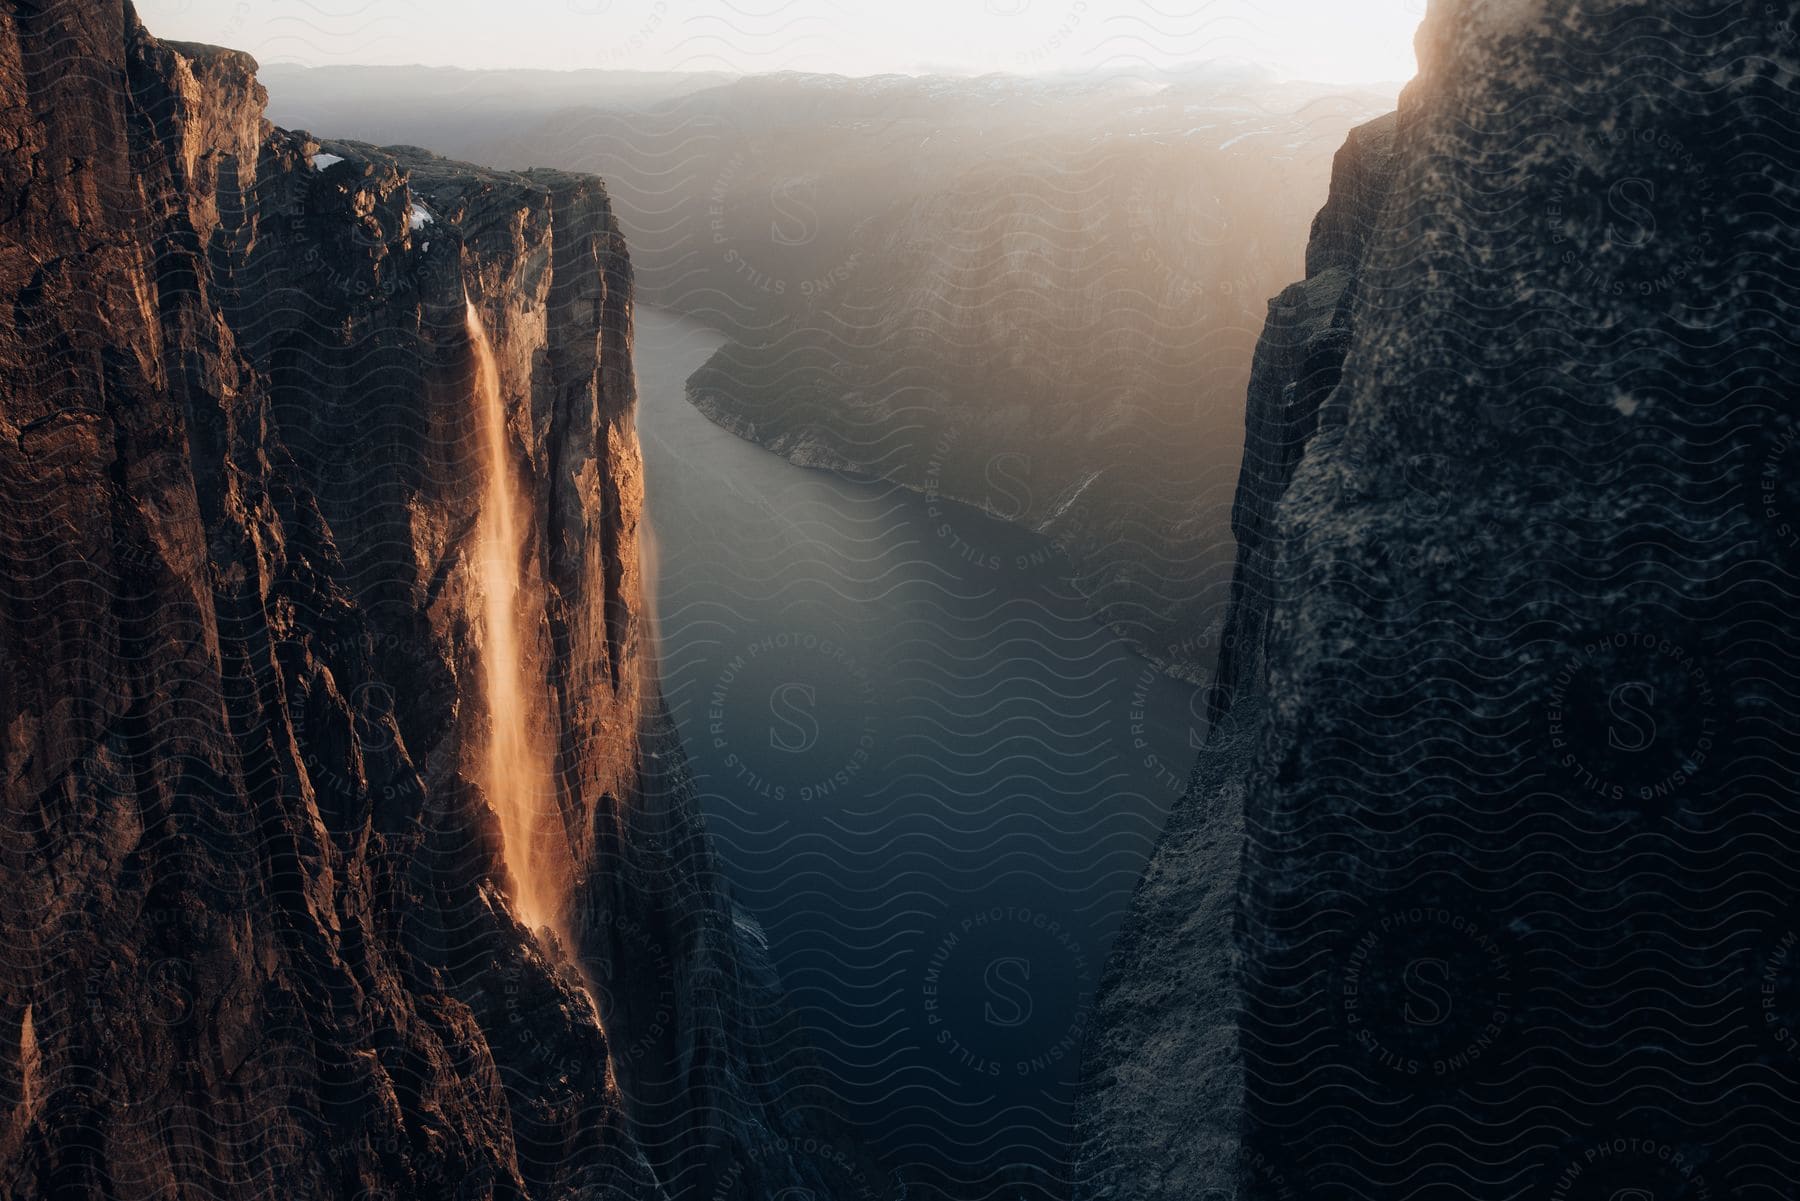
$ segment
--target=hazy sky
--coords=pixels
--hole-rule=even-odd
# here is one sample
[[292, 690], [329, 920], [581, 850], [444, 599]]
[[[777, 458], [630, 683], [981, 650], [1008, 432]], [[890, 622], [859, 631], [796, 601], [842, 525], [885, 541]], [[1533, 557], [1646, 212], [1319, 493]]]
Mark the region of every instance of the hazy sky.
[[1233, 57], [1263, 62], [1290, 76], [1348, 82], [1406, 79], [1413, 73], [1412, 39], [1427, 0], [137, 0], [150, 31], [167, 38], [214, 42], [249, 50], [266, 63], [421, 63], [434, 65], [756, 72], [790, 69], [845, 73], [1037, 71], [1178, 64]]

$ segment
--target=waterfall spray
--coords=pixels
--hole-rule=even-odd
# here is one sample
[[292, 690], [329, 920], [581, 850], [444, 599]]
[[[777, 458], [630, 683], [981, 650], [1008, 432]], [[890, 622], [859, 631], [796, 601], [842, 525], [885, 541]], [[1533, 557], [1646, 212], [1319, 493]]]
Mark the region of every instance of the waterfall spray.
[[525, 618], [520, 565], [525, 547], [525, 530], [520, 520], [520, 489], [507, 444], [506, 417], [492, 345], [473, 302], [467, 302], [466, 327], [476, 358], [475, 401], [482, 434], [485, 480], [476, 534], [484, 636], [482, 662], [491, 727], [483, 775], [484, 790], [501, 823], [504, 854], [513, 885], [515, 907], [521, 919], [534, 930], [547, 925], [562, 935], [565, 842], [553, 789], [551, 757], [533, 727], [534, 704], [543, 689], [529, 686], [525, 647], [532, 624]]

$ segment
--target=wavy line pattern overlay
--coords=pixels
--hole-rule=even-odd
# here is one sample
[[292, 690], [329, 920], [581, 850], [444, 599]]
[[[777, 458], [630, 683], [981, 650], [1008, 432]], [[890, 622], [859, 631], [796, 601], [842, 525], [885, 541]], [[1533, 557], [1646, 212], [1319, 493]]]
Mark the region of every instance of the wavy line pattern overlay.
[[1657, 0], [1432, 0], [1406, 93], [1284, 81], [1240, 57], [1283, 36], [1281, 6], [991, 0], [968, 20], [1006, 37], [1014, 74], [848, 78], [813, 71], [858, 10], [571, 0], [545, 25], [594, 31], [599, 72], [279, 65], [393, 56], [460, 16], [385, 3], [219, 11], [264, 59], [148, 35], [125, 0], [0, 1], [0, 296], [0, 712], [8, 852], [0, 890], [0, 1193], [20, 1197], [491, 1197], [738, 1201], [1413, 1198], [1777, 1201], [1800, 1181], [1796, 734], [1796, 15], [1791, 5]]
[[[1392, 103], [1381, 89], [1295, 84], [1209, 59], [1230, 51], [1232, 23], [1217, 13], [1145, 13], [1078, 22], [1094, 45], [1155, 17], [1163, 47], [1201, 64], [1166, 72], [1125, 51], [1092, 76], [854, 80], [808, 73], [650, 80], [593, 76], [587, 98], [550, 76], [537, 102], [509, 75], [341, 69], [267, 71], [282, 122], [431, 147], [499, 166], [545, 163], [604, 175], [637, 272], [637, 365], [663, 681], [725, 871], [777, 967], [831, 1086], [819, 1098], [920, 1196], [1065, 1196], [1080, 1051], [1114, 932], [1207, 726], [1197, 688], [1217, 656], [1234, 554], [1229, 521], [1240, 459], [1242, 399], [1267, 297], [1299, 270], [1307, 230], [1345, 131]], [[1019, 37], [1052, 14], [1024, 5]]]
[[1391, 129], [1356, 146], [1336, 215], [1363, 232], [1347, 259], [1315, 262], [1313, 289], [1348, 262], [1354, 282], [1296, 366], [1304, 395], [1309, 354], [1335, 350], [1342, 376], [1281, 456], [1292, 479], [1262, 519], [1263, 662], [1240, 668], [1216, 707], [1264, 704], [1250, 776], [1238, 943], [1242, 967], [1242, 1196], [1674, 1197], [1791, 1197], [1799, 1148], [1789, 969], [1797, 824], [1796, 661], [1789, 441], [1795, 382], [1795, 13], [1775, 6], [1515, 3], [1435, 6], [1420, 37], [1422, 68]]

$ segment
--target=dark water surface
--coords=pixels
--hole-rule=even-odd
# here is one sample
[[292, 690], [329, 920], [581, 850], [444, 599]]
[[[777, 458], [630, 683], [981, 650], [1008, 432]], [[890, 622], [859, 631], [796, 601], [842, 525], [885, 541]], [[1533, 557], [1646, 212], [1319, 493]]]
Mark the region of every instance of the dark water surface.
[[1065, 1149], [1083, 1026], [1113, 935], [1165, 814], [1184, 782], [1201, 724], [1196, 689], [1166, 678], [1089, 618], [1062, 559], [1031, 533], [902, 488], [801, 469], [713, 425], [685, 400], [685, 380], [724, 339], [696, 322], [640, 307], [636, 351], [649, 502], [659, 550], [657, 601], [665, 688], [700, 786], [707, 818], [738, 900], [763, 924], [776, 963], [832, 1077], [837, 1107], [922, 1196], [1047, 1196], [1066, 1191]]

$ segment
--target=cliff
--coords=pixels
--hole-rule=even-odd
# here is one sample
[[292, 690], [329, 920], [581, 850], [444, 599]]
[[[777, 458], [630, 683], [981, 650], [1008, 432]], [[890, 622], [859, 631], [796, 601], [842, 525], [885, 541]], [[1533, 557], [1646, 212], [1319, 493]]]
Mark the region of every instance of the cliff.
[[[328, 143], [268, 125], [252, 59], [227, 50], [156, 42], [124, 1], [0, 5], [0, 289], [12, 318], [0, 336], [0, 714], [7, 848], [0, 872], [0, 1179], [7, 1196], [733, 1197], [881, 1195], [884, 1184], [836, 1144], [765, 961], [738, 933], [657, 688], [640, 568], [641, 466], [632, 423], [631, 266], [603, 185], [587, 175], [489, 172], [411, 150]], [[546, 782], [529, 860], [503, 828], [528, 783], [490, 772], [495, 730], [512, 721], [543, 751]], [[483, 609], [490, 568], [516, 582], [516, 648]], [[516, 478], [516, 531], [494, 556], [490, 486]], [[509, 659], [526, 687], [517, 714], [496, 701], [491, 680]], [[491, 346], [498, 422], [482, 426], [483, 345]], [[553, 897], [536, 931], [518, 919], [529, 887]]]
[[1136, 898], [1089, 1036], [1077, 1158], [1078, 1195], [1095, 1197], [1528, 1196], [1786, 1196], [1800, 1144], [1793, 1037], [1796, 849], [1795, 617], [1794, 319], [1796, 20], [1792, 10], [1434, 0], [1419, 39], [1421, 69], [1394, 121], [1362, 129], [1339, 158], [1331, 203], [1315, 227], [1307, 284], [1275, 301], [1250, 391], [1231, 628], [1212, 703], [1217, 726]]
[[1313, 223], [1307, 254], [1308, 277], [1272, 299], [1247, 388], [1244, 455], [1231, 517], [1238, 559], [1208, 707], [1210, 729], [1185, 791], [1173, 808], [1134, 896], [1100, 986], [1087, 1036], [1073, 1169], [1077, 1197], [1193, 1198], [1236, 1187], [1244, 1067], [1237, 1047], [1238, 957], [1230, 937], [1240, 882], [1245, 800], [1266, 707], [1263, 683], [1267, 629], [1276, 596], [1278, 547], [1271, 530], [1276, 509], [1316, 428], [1320, 405], [1339, 380], [1366, 246], [1391, 189], [1396, 114], [1353, 129], [1334, 161], [1329, 200]]

